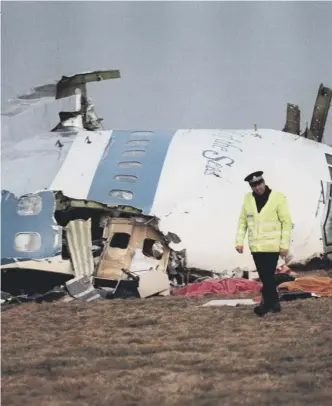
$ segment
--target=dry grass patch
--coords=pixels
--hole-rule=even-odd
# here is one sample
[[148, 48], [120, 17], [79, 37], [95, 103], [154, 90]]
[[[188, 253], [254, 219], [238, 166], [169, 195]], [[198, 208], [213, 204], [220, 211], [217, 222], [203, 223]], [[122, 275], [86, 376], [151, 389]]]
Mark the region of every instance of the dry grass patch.
[[238, 405], [293, 405], [330, 405], [332, 397], [332, 346], [331, 341], [332, 299], [310, 299], [283, 304], [283, 313], [259, 319], [254, 316], [250, 307], [237, 307], [202, 308], [198, 305], [216, 297], [192, 299], [178, 297], [143, 300], [118, 300], [87, 304], [81, 302], [46, 304], [29, 304], [16, 307], [2, 313], [2, 405], [12, 405], [74, 406], [145, 405], [193, 405], [197, 406]]

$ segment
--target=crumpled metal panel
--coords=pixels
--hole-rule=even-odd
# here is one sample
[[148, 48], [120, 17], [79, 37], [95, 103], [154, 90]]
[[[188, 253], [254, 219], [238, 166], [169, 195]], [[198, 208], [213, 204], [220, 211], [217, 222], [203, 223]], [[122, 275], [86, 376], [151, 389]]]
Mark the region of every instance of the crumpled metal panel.
[[94, 272], [94, 264], [92, 252], [91, 220], [91, 219], [86, 220], [77, 219], [79, 220], [74, 220], [68, 223], [66, 227], [66, 236], [73, 269], [76, 279], [84, 276], [91, 277]]
[[84, 277], [76, 278], [72, 279], [66, 282], [66, 286], [70, 295], [75, 298], [78, 299], [84, 300], [89, 302], [94, 300], [101, 299], [101, 297], [97, 290], [94, 287], [91, 282], [89, 278], [82, 276]]

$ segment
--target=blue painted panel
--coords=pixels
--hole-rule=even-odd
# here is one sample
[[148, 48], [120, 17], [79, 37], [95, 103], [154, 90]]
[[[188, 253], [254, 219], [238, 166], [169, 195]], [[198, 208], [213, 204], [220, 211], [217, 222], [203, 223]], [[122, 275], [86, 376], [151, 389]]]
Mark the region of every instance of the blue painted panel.
[[[53, 193], [49, 191], [44, 191], [34, 194], [41, 198], [42, 206], [40, 213], [36, 215], [19, 215], [17, 211], [17, 204], [19, 200], [14, 194], [3, 190], [1, 194], [1, 258], [12, 258], [37, 259], [54, 256], [61, 253], [62, 233], [62, 229], [57, 224], [54, 218], [55, 204], [55, 199]], [[16, 251], [14, 242], [16, 234], [21, 232], [34, 233], [38, 233], [41, 238], [41, 245], [39, 251], [26, 252]], [[56, 235], [58, 235], [58, 243], [55, 247]], [[52, 228], [56, 225], [56, 229]]]
[[[134, 131], [114, 131], [95, 174], [88, 196], [88, 200], [98, 201], [107, 204], [115, 205], [120, 204], [126, 204], [142, 209], [144, 213], [149, 213], [153, 203], [161, 172], [168, 149], [175, 132], [171, 131], [157, 131], [150, 134], [146, 133], [141, 135]], [[118, 175], [130, 175], [138, 177], [135, 183], [121, 182], [113, 178]], [[124, 169], [119, 167], [119, 162], [130, 161], [141, 162], [141, 167]], [[149, 145], [143, 147], [139, 146], [126, 145], [128, 140], [150, 139]], [[129, 200], [118, 197], [119, 193], [115, 192], [115, 195], [110, 195], [110, 190], [126, 190], [128, 197], [133, 197]], [[129, 151], [146, 150], [144, 156], [134, 156], [122, 155], [124, 151]]]

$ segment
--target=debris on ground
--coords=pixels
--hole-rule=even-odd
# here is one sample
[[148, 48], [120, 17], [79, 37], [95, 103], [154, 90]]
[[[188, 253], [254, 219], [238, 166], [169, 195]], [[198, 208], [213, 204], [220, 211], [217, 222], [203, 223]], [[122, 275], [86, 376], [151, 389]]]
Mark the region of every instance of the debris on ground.
[[246, 279], [240, 278], [228, 278], [224, 279], [214, 279], [206, 280], [202, 282], [194, 283], [187, 286], [174, 292], [174, 296], [178, 296], [182, 295], [190, 297], [195, 296], [202, 296], [216, 294], [232, 295], [240, 293], [245, 293], [250, 294], [257, 293], [261, 290], [262, 286], [261, 282], [255, 281], [251, 281]]
[[212, 300], [200, 306], [205, 307], [218, 306], [216, 307], [223, 306], [232, 306], [247, 305], [251, 305], [256, 304], [255, 300], [251, 299], [226, 299], [222, 300]]
[[[159, 219], [153, 216], [145, 215], [135, 207], [125, 206], [108, 206], [97, 202], [71, 199], [59, 192], [44, 191], [31, 195], [27, 195], [18, 199], [12, 194], [4, 192], [4, 213], [9, 213], [18, 208], [21, 218], [28, 217], [30, 233], [21, 233], [18, 242], [16, 236], [13, 244], [9, 244], [17, 234], [17, 223], [8, 221], [2, 235], [8, 242], [4, 245], [5, 257], [1, 264], [2, 288], [8, 294], [2, 293], [1, 301], [4, 310], [13, 304], [19, 304], [32, 301], [39, 302], [59, 300], [68, 302], [75, 299], [89, 301], [122, 298], [149, 298], [157, 295], [163, 297], [171, 295], [178, 296], [234, 295], [239, 293], [249, 295], [259, 293], [262, 286], [257, 271], [239, 267], [219, 272], [203, 269], [187, 268], [186, 249], [176, 251], [171, 244], [180, 244], [181, 238], [172, 232], [162, 233], [159, 228]], [[332, 293], [331, 279], [313, 280], [304, 285], [297, 273], [282, 263], [275, 272], [275, 279], [280, 291], [280, 300], [292, 300], [299, 297], [310, 297], [302, 291], [322, 296]], [[36, 236], [39, 230], [45, 230], [43, 246]], [[32, 250], [39, 244], [38, 256]], [[21, 245], [28, 249], [18, 251]]]
[[[15, 198], [6, 200], [6, 210], [16, 210], [16, 205], [40, 218], [29, 220], [32, 225], [38, 223], [38, 227], [47, 230], [43, 252], [51, 256], [44, 258], [32, 258], [29, 252], [21, 256], [14, 256], [15, 250], [8, 246], [5, 259], [1, 263], [2, 289], [10, 295], [3, 303], [21, 303], [39, 298], [40, 300], [56, 286], [60, 286], [64, 296], [87, 301], [119, 298], [138, 297], [145, 298], [157, 295], [162, 296], [170, 296], [172, 286], [184, 286], [186, 274], [186, 250], [176, 251], [170, 248], [169, 243], [178, 244], [181, 240], [176, 234], [169, 232], [165, 235], [158, 229], [158, 218], [151, 216], [143, 215], [140, 210], [126, 206], [108, 207], [95, 202], [81, 201], [66, 198], [62, 193], [42, 192], [32, 197], [26, 196], [23, 205]], [[12, 224], [6, 224], [5, 236], [10, 243], [15, 232]], [[48, 213], [38, 213], [36, 203]], [[55, 236], [57, 250], [53, 248]], [[29, 239], [28, 244], [35, 243]]]
[[308, 276], [304, 277], [298, 278], [293, 281], [289, 282], [285, 282], [279, 285], [279, 289], [285, 289], [290, 292], [300, 291], [309, 293], [314, 294], [320, 296], [332, 296], [332, 278], [328, 277], [316, 276]]

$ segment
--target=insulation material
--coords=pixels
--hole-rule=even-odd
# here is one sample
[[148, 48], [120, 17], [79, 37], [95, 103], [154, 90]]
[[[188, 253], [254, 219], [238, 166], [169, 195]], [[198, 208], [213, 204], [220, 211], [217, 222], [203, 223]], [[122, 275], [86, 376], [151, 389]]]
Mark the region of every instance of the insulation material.
[[[123, 276], [122, 269], [128, 269], [132, 272], [139, 273], [142, 271], [147, 271], [152, 268], [159, 271], [166, 273], [170, 251], [168, 247], [160, 242], [164, 236], [148, 224], [138, 223], [133, 219], [114, 218], [107, 223], [107, 225], [104, 230], [103, 237], [107, 239], [104, 252], [102, 253], [100, 263], [97, 270], [96, 276], [99, 278], [119, 280]], [[153, 256], [157, 254], [158, 259]], [[129, 277], [125, 275], [125, 280]]]
[[106, 226], [104, 229], [103, 237], [107, 239], [105, 246], [106, 247], [102, 254], [99, 266], [97, 270], [97, 277], [107, 279], [112, 279], [117, 280], [121, 278], [123, 274], [122, 269], [123, 268], [127, 269], [129, 267], [132, 255], [132, 243], [133, 223], [126, 219], [114, 219], [108, 221]]
[[[129, 261], [127, 262], [122, 253], [117, 249], [112, 250], [112, 254], [110, 256], [106, 248], [106, 255], [102, 259], [100, 263], [99, 268], [97, 272], [97, 277], [106, 279], [117, 280], [121, 277], [123, 268], [127, 269], [129, 265]], [[126, 279], [126, 277], [123, 278]]]
[[94, 262], [92, 254], [91, 220], [92, 219], [84, 220], [79, 220], [70, 221], [66, 227], [67, 232], [66, 236], [71, 259], [72, 265], [76, 279], [84, 276], [91, 277], [94, 272]]

